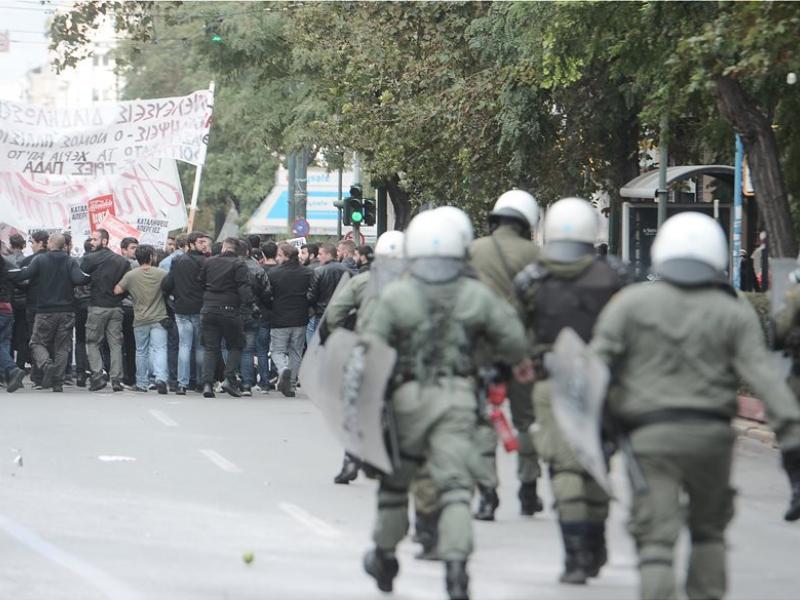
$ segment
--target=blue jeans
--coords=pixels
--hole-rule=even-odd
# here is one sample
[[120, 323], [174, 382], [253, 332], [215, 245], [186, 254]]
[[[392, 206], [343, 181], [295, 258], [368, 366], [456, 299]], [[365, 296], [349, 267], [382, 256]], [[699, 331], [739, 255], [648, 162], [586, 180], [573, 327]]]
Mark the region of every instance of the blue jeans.
[[3, 376], [8, 377], [12, 373], [16, 371], [17, 367], [11, 356], [11, 343], [14, 326], [14, 318], [13, 314], [0, 314], [0, 372]]
[[167, 358], [167, 331], [158, 323], [133, 327], [136, 345], [136, 386], [146, 390], [149, 386], [149, 372], [153, 372], [156, 382], [167, 382], [168, 377]]
[[245, 345], [241, 352], [240, 365], [240, 372], [243, 386], [248, 387], [255, 385], [255, 379], [254, 356], [256, 352], [257, 339], [259, 328], [260, 320], [250, 320], [245, 322], [244, 328], [245, 338]]
[[262, 388], [266, 388], [269, 384], [270, 375], [269, 362], [270, 340], [270, 328], [269, 324], [262, 321], [260, 324], [256, 341], [256, 353], [258, 361], [258, 366], [259, 384]]
[[192, 348], [194, 347], [195, 356], [196, 382], [202, 382], [202, 370], [204, 351], [201, 342], [201, 314], [186, 315], [176, 314], [176, 321], [179, 339], [177, 380], [179, 386], [188, 388], [191, 377], [191, 362]]
[[315, 315], [310, 317], [306, 327], [306, 332], [305, 336], [306, 340], [306, 346], [310, 345], [311, 340], [313, 337], [318, 327], [321, 320], [321, 317]]

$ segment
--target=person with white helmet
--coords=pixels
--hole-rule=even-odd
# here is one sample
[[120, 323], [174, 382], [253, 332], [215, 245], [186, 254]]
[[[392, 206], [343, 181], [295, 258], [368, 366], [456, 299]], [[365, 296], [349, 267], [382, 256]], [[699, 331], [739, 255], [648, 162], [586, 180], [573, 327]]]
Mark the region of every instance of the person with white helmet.
[[581, 465], [572, 449], [564, 438], [553, 414], [550, 382], [542, 361], [563, 328], [570, 327], [587, 342], [591, 338], [593, 326], [602, 308], [627, 281], [608, 261], [596, 256], [594, 244], [598, 231], [598, 218], [591, 204], [580, 198], [565, 198], [553, 204], [547, 212], [544, 221], [544, 244], [541, 258], [528, 266], [513, 280], [529, 334], [533, 341], [532, 354], [537, 365], [538, 376], [533, 392], [533, 403], [537, 421], [536, 446], [539, 456], [547, 463], [565, 552], [565, 569], [559, 581], [570, 584], [585, 584], [589, 577], [595, 577], [607, 560], [605, 529], [609, 499], [604, 491]]
[[[685, 212], [668, 219], [658, 231], [651, 254], [657, 281], [629, 286], [605, 307], [597, 322], [591, 347], [609, 367], [614, 385], [608, 408], [614, 422], [628, 434], [632, 453], [649, 485], [649, 492], [633, 495], [630, 527], [639, 555], [640, 597], [644, 599], [671, 599], [677, 597], [673, 548], [685, 523], [689, 526], [691, 545], [685, 590], [689, 598], [721, 598], [726, 595], [725, 530], [734, 513], [731, 468], [736, 431], [730, 425], [737, 412], [737, 389], [741, 380], [767, 405], [772, 426], [783, 450], [783, 464], [795, 489], [787, 520], [800, 518], [800, 411], [786, 384], [770, 363], [761, 326], [749, 301], [735, 292], [727, 283], [728, 246], [722, 228], [711, 217], [695, 212]], [[688, 497], [688, 512], [684, 508], [683, 493]]]
[[[347, 280], [343, 287], [333, 297], [328, 305], [320, 326], [320, 335], [323, 340], [334, 330], [339, 327], [345, 327], [349, 329], [358, 329], [358, 323], [362, 322], [368, 312], [370, 303], [378, 294], [378, 286], [399, 277], [403, 270], [403, 233], [399, 231], [387, 231], [379, 237], [374, 250], [375, 257], [370, 268]], [[360, 467], [360, 461], [346, 452], [340, 472], [334, 478], [335, 484], [348, 484], [357, 478]]]
[[473, 547], [469, 504], [474, 481], [470, 465], [471, 449], [476, 426], [477, 398], [474, 379], [476, 368], [471, 349], [483, 337], [500, 361], [524, 367], [527, 345], [524, 329], [512, 307], [497, 296], [485, 285], [465, 275], [469, 239], [437, 210], [430, 210], [417, 215], [408, 227], [404, 241], [408, 275], [390, 284], [375, 302], [361, 332], [366, 345], [374, 337], [395, 348], [398, 356], [390, 383], [390, 401], [395, 416], [400, 462], [391, 474], [383, 475], [378, 492], [377, 518], [373, 534], [375, 548], [366, 554], [363, 565], [382, 591], [391, 591], [399, 569], [395, 549], [408, 531], [408, 489], [417, 471], [427, 462], [441, 508], [437, 554], [445, 563], [447, 592], [451, 599], [468, 599], [467, 561]]
[[[513, 279], [516, 274], [539, 257], [539, 248], [531, 239], [539, 220], [539, 206], [534, 197], [524, 190], [514, 189], [502, 194], [497, 200], [489, 216], [490, 235], [475, 240], [470, 247], [470, 263], [480, 280], [519, 310], [519, 305], [514, 292]], [[514, 427], [518, 430], [517, 476], [520, 482], [518, 493], [521, 514], [530, 517], [544, 508], [537, 490], [537, 483], [540, 473], [539, 464], [531, 430], [535, 417], [531, 400], [532, 384], [521, 384], [511, 377], [507, 383], [507, 393]], [[474, 517], [479, 520], [491, 521], [499, 504], [496, 460], [497, 436], [492, 426], [480, 429], [475, 446], [479, 476], [480, 503]]]

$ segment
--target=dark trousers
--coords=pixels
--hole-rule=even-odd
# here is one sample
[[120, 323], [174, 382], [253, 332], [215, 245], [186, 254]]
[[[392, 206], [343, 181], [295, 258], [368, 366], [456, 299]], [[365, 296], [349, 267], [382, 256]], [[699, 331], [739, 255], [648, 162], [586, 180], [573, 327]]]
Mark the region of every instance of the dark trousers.
[[167, 349], [168, 371], [168, 384], [171, 390], [177, 388], [178, 382], [177, 372], [178, 370], [179, 336], [178, 329], [175, 321], [175, 317], [170, 317], [173, 326], [167, 330]]
[[[73, 312], [57, 312], [55, 313], [38, 313], [35, 320], [31, 342], [31, 351], [37, 368], [42, 372], [47, 364], [52, 360], [53, 366], [53, 385], [62, 385], [64, 374], [72, 344], [75, 316]], [[51, 358], [50, 348], [55, 349]]]
[[202, 340], [204, 350], [203, 383], [213, 384], [215, 372], [221, 356], [221, 341], [225, 341], [228, 354], [224, 373], [226, 378], [234, 380], [240, 364], [241, 352], [245, 344], [245, 337], [242, 319], [237, 310], [213, 309], [205, 309], [201, 316]]
[[37, 365], [33, 355], [32, 344], [32, 336], [34, 329], [36, 314], [36, 310], [27, 309], [25, 315], [27, 327], [28, 353], [27, 359], [31, 366], [30, 377], [32, 382], [37, 385], [41, 383], [43, 374]]
[[133, 307], [123, 304], [123, 321], [122, 325], [123, 343], [123, 382], [130, 386], [135, 385], [136, 381], [136, 345], [133, 327]]
[[13, 313], [14, 319], [11, 343], [11, 349], [12, 355], [16, 351], [16, 363], [19, 368], [24, 369], [29, 360], [29, 347], [30, 331], [27, 319], [25, 304], [13, 306]]
[[86, 343], [86, 324], [88, 313], [88, 305], [82, 303], [77, 306], [75, 313], [75, 376], [80, 379], [85, 379], [89, 367], [88, 362]]

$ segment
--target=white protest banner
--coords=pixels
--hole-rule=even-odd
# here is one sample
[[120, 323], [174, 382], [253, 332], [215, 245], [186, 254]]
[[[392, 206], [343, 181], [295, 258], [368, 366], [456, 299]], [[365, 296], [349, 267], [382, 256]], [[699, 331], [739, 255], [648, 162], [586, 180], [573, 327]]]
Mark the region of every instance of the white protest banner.
[[89, 238], [91, 234], [89, 219], [88, 207], [86, 203], [77, 203], [70, 206], [70, 225], [69, 229], [72, 235], [74, 254], [83, 255], [83, 248], [85, 240]]
[[186, 225], [187, 219], [182, 189], [175, 161], [166, 159], [134, 164], [114, 176], [96, 179], [81, 177], [66, 177], [12, 173], [0, 173], [0, 220], [20, 230], [29, 231], [46, 228], [68, 229], [70, 225], [71, 207], [76, 204], [85, 204], [90, 200], [112, 195], [114, 203], [113, 214], [123, 220], [134, 224], [139, 217], [168, 220], [170, 229], [179, 229]]
[[162, 219], [155, 219], [147, 217], [139, 217], [135, 223], [135, 227], [140, 231], [139, 244], [149, 244], [161, 250], [165, 247], [168, 234], [170, 229], [168, 220]]
[[297, 237], [299, 238], [294, 238], [285, 240], [285, 242], [294, 246], [299, 249], [303, 246], [307, 244], [306, 238], [304, 237]]
[[52, 108], [0, 100], [0, 172], [46, 175], [102, 177], [117, 174], [133, 162], [157, 158], [170, 158], [200, 165], [205, 162], [211, 118], [212, 95], [209, 90], [199, 90], [187, 96], [89, 105], [81, 107]]

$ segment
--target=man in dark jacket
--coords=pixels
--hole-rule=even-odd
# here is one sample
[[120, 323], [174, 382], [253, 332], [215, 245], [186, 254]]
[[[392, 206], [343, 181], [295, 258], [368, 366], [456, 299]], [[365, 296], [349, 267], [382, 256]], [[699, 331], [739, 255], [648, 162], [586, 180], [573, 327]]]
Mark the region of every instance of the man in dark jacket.
[[11, 355], [11, 343], [14, 326], [14, 315], [12, 304], [14, 289], [9, 273], [9, 266], [5, 260], [0, 260], [0, 372], [5, 378], [7, 385], [6, 390], [11, 393], [23, 386], [24, 370], [19, 368], [14, 362]]
[[[41, 384], [42, 378], [42, 374], [37, 367], [33, 359], [30, 347], [30, 342], [37, 310], [37, 302], [39, 285], [37, 281], [32, 281], [21, 287], [25, 290], [25, 315], [26, 329], [25, 333], [28, 346], [27, 358], [31, 365], [31, 381], [36, 385]], [[28, 266], [36, 256], [46, 253], [48, 244], [49, 234], [45, 231], [36, 231], [31, 235], [30, 242], [32, 250], [32, 254], [22, 259], [19, 264], [19, 268], [24, 268]]]
[[[64, 373], [70, 349], [72, 348], [72, 334], [75, 318], [74, 286], [89, 282], [89, 276], [82, 272], [77, 261], [69, 256], [65, 251], [66, 240], [62, 234], [50, 236], [48, 243], [49, 252], [39, 255], [20, 271], [18, 279], [40, 283], [37, 301], [37, 311], [30, 344], [35, 364], [43, 372], [42, 384], [44, 388], [52, 387], [54, 392], [62, 392]], [[54, 348], [54, 357], [50, 356], [49, 348]]]
[[164, 292], [173, 296], [175, 315], [179, 339], [178, 362], [178, 382], [177, 395], [184, 395], [191, 379], [191, 356], [194, 348], [196, 381], [203, 382], [202, 375], [204, 355], [201, 339], [201, 311], [203, 303], [204, 286], [198, 278], [205, 262], [210, 240], [205, 232], [192, 232], [187, 239], [187, 251], [173, 261], [170, 269], [162, 285]]
[[122, 296], [114, 294], [114, 288], [130, 269], [130, 261], [108, 249], [109, 235], [105, 229], [98, 229], [91, 235], [92, 252], [85, 255], [81, 263], [81, 269], [91, 277], [89, 304], [86, 326], [86, 342], [89, 365], [91, 373], [90, 390], [94, 392], [105, 387], [107, 383], [103, 370], [101, 350], [104, 340], [108, 343], [110, 358], [110, 375], [113, 391], [122, 391], [123, 367], [123, 321]]
[[[26, 290], [13, 286], [13, 294], [11, 302], [13, 308], [14, 320], [11, 350], [12, 357], [16, 351], [16, 365], [23, 370], [29, 358], [29, 350], [28, 346], [29, 334], [26, 318]], [[25, 245], [25, 238], [19, 234], [12, 234], [9, 239], [11, 251], [5, 258], [9, 269], [21, 268], [22, 264], [26, 257], [23, 253]]]
[[204, 263], [199, 276], [204, 288], [202, 311], [202, 340], [205, 354], [203, 367], [204, 397], [211, 398], [215, 396], [213, 388], [214, 376], [221, 352], [220, 341], [225, 340], [228, 356], [225, 366], [225, 380], [222, 387], [230, 396], [240, 397], [236, 377], [245, 340], [242, 317], [240, 310], [243, 305], [248, 306], [252, 304], [253, 298], [248, 269], [245, 261], [236, 254], [238, 239], [228, 237], [223, 243], [220, 254], [209, 259]]
[[312, 270], [299, 264], [299, 252], [297, 248], [287, 243], [281, 243], [278, 249], [277, 259], [279, 264], [267, 273], [269, 280], [273, 299], [271, 321], [271, 348], [272, 358], [279, 372], [278, 388], [287, 398], [295, 395], [294, 389], [304, 347], [309, 305], [307, 294], [312, 276]]
[[311, 282], [307, 294], [309, 304], [313, 311], [313, 315], [309, 320], [306, 332], [306, 343], [309, 344], [319, 324], [321, 318], [337, 287], [342, 276], [350, 270], [342, 263], [337, 261], [337, 250], [333, 244], [326, 243], [321, 245], [319, 255], [320, 266], [314, 270]]
[[257, 339], [265, 306], [265, 302], [269, 297], [269, 283], [261, 264], [251, 255], [256, 252], [263, 257], [260, 248], [252, 248], [251, 245], [258, 236], [250, 236], [250, 245], [242, 239], [239, 244], [238, 253], [243, 259], [248, 268], [254, 300], [252, 305], [242, 307], [242, 314], [245, 336], [245, 345], [242, 351], [240, 368], [241, 380], [241, 391], [243, 396], [252, 396], [252, 389], [256, 382], [256, 376], [254, 358], [257, 351]]

